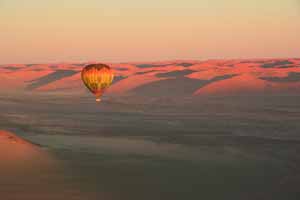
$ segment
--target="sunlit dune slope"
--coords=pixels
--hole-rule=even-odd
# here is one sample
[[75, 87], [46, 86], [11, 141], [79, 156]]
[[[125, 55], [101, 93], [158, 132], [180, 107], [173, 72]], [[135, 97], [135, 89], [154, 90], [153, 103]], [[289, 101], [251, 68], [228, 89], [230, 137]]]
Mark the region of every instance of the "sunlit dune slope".
[[[265, 59], [223, 60], [189, 61], [171, 61], [144, 63], [108, 63], [114, 71], [115, 77], [113, 84], [106, 92], [107, 95], [121, 95], [132, 94], [130, 95], [164, 96], [171, 92], [172, 96], [177, 95], [183, 97], [197, 95], [203, 95], [250, 94], [268, 92], [295, 92], [299, 91], [300, 79], [300, 59], [294, 58], [290, 59]], [[66, 92], [87, 94], [87, 90], [82, 83], [80, 72], [87, 63], [60, 63], [56, 64], [4, 65], [0, 67], [0, 77], [6, 84], [0, 85], [0, 91], [11, 90], [21, 90], [35, 92]]]
[[247, 93], [258, 92], [262, 92], [267, 89], [268, 84], [265, 81], [255, 77], [255, 76], [247, 74], [241, 74], [243, 75], [238, 75], [231, 78], [215, 82], [203, 87], [199, 89], [194, 93], [195, 95], [216, 94], [236, 94]]

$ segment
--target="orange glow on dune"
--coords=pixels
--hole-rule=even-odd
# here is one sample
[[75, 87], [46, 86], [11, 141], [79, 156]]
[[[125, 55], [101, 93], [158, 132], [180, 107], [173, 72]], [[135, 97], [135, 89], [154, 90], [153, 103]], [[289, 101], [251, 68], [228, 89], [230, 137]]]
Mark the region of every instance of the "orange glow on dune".
[[79, 80], [81, 79], [81, 75], [80, 72], [76, 73], [76, 74], [69, 77], [63, 78], [65, 79], [60, 79], [58, 80], [42, 86], [38, 88], [37, 87], [37, 91], [58, 91], [58, 90], [62, 91], [71, 90], [71, 89], [76, 92], [83, 92], [87, 90], [83, 87], [82, 88], [82, 84]]
[[224, 95], [225, 94], [230, 94], [258, 92], [262, 92], [266, 89], [267, 85], [266, 81], [258, 79], [253, 76], [249, 74], [243, 74], [245, 75], [236, 76], [232, 78], [215, 82], [201, 88], [194, 93], [196, 95], [218, 94]]
[[121, 80], [115, 84], [111, 86], [111, 87], [107, 92], [108, 94], [111, 93], [123, 94], [130, 91], [131, 90], [138, 87], [139, 86], [164, 79], [165, 78], [159, 78], [157, 77], [153, 74], [145, 74], [143, 75], [137, 75], [131, 76], [123, 80]]
[[[190, 86], [197, 88], [190, 95], [225, 94], [252, 92], [274, 91], [272, 92], [296, 91], [300, 81], [300, 59], [250, 59], [244, 60], [240, 59], [232, 60], [182, 61], [178, 60], [174, 61], [143, 63], [130, 63], [120, 64], [116, 63], [110, 64], [115, 75], [115, 79], [112, 83], [111, 87], [106, 90], [107, 95], [129, 94], [134, 89], [144, 85], [150, 85], [159, 81], [157, 88], [161, 84], [172, 84], [173, 80], [179, 79], [175, 83], [180, 85], [180, 81], [187, 81]], [[61, 63], [59, 64], [40, 64], [27, 67], [21, 65], [16, 68], [12, 65], [4, 65], [0, 67], [0, 77], [6, 84], [0, 85], [2, 91], [20, 91], [57, 92], [67, 92], [81, 94], [88, 92], [81, 82], [80, 72], [85, 64], [79, 64]], [[203, 87], [201, 86], [204, 81], [206, 83]], [[172, 80], [170, 81], [161, 81], [168, 79]], [[197, 81], [199, 81], [199, 87], [197, 87]]]

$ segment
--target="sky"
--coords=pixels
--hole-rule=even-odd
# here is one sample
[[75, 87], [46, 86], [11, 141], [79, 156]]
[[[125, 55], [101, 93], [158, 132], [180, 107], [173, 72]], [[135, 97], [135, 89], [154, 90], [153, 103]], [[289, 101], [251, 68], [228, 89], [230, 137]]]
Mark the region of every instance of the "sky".
[[177, 59], [186, 59], [201, 60], [206, 59], [241, 58], [300, 57], [300, 0], [150, 0], [22, 0], [0, 0], [0, 63], [29, 63], [52, 62], [79, 62], [92, 61], [115, 62], [148, 61], [157, 61]]

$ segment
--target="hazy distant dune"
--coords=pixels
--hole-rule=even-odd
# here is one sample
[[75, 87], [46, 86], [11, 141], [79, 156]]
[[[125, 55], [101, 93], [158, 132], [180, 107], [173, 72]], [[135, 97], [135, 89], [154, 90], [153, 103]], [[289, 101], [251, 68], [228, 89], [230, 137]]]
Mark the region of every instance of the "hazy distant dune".
[[242, 93], [247, 94], [255, 92], [262, 92], [266, 89], [267, 85], [266, 81], [261, 80], [255, 77], [248, 74], [244, 74], [244, 75], [233, 76], [232, 78], [227, 79], [212, 83], [202, 88], [201, 88], [195, 92], [195, 95], [214, 94], [219, 94], [223, 95], [230, 94], [240, 94]]
[[[194, 95], [203, 95], [212, 94], [216, 95], [237, 94], [249, 94], [265, 92], [293, 92], [298, 91], [298, 87], [300, 80], [300, 59], [294, 58], [289, 59], [248, 59], [240, 60], [236, 59], [228, 60], [188, 61], [181, 60], [159, 62], [139, 63], [115, 63], [109, 64], [113, 69], [115, 73], [115, 81], [106, 94], [128, 94], [152, 96], [174, 96], [178, 95], [182, 97]], [[81, 82], [80, 70], [88, 63], [58, 63], [54, 64], [12, 64], [0, 66], [0, 72], [1, 78], [9, 84], [10, 89], [45, 92], [61, 91], [73, 93], [74, 92], [81, 93], [87, 91]]]
[[28, 85], [27, 89], [31, 90], [34, 89], [38, 88], [42, 86], [63, 78], [70, 76], [78, 72], [71, 70], [57, 70], [52, 73], [45, 76], [32, 81], [33, 82], [29, 85]]
[[289, 76], [281, 77], [262, 77], [261, 79], [274, 82], [299, 82], [300, 80], [300, 73], [295, 72], [291, 72], [287, 75]]
[[295, 63], [288, 61], [290, 60], [279, 60], [281, 61], [277, 61], [269, 63], [264, 64], [260, 67], [267, 68], [281, 67], [282, 66], [294, 64]]
[[188, 75], [194, 72], [193, 70], [179, 70], [177, 71], [173, 71], [164, 73], [160, 73], [156, 75], [159, 77], [168, 77], [177, 78], [182, 77], [186, 75]]
[[108, 91], [110, 93], [119, 94], [123, 94], [129, 92], [134, 89], [141, 86], [146, 84], [150, 84], [157, 81], [165, 79], [166, 78], [160, 78], [151, 73], [152, 74], [147, 74], [133, 75], [123, 79], [119, 81], [112, 85]]

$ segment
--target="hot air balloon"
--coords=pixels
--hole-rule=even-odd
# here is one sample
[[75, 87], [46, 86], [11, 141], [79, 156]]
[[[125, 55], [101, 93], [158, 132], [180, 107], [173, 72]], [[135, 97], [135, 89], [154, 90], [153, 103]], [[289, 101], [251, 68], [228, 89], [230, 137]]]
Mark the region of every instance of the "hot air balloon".
[[96, 101], [99, 102], [101, 101], [101, 96], [110, 85], [112, 83], [114, 75], [113, 72], [109, 66], [104, 64], [91, 64], [86, 66], [85, 66], [81, 73], [81, 76], [82, 80], [87, 88], [96, 96]]

